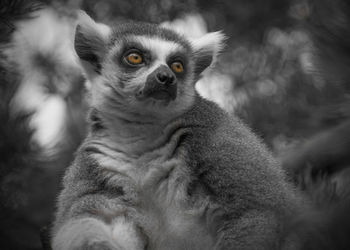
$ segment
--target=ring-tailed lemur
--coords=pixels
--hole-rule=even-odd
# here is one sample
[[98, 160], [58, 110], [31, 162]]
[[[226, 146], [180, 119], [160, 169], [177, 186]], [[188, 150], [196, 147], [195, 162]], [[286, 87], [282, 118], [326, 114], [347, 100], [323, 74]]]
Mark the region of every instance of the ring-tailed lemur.
[[224, 37], [220, 32], [210, 33], [199, 39], [191, 41], [172, 31], [153, 24], [135, 23], [122, 24], [113, 29], [97, 24], [83, 13], [76, 30], [75, 49], [81, 61], [90, 84], [88, 93], [91, 107], [90, 116], [90, 132], [78, 151], [74, 162], [68, 169], [64, 178], [64, 188], [59, 197], [56, 218], [53, 229], [52, 249], [150, 249], [154, 250], [213, 249], [277, 249], [281, 248], [284, 224], [297, 210], [297, 200], [282, 171], [256, 136], [235, 117], [231, 117], [215, 104], [200, 97], [195, 90], [195, 83], [203, 71], [215, 61]]

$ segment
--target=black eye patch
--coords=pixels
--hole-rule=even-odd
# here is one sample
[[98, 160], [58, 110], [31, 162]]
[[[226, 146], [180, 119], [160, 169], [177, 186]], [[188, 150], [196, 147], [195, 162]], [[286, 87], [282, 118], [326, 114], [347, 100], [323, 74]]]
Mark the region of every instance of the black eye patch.
[[188, 73], [188, 56], [186, 56], [185, 52], [174, 52], [167, 57], [166, 61], [169, 67], [171, 67], [172, 63], [176, 62], [180, 62], [183, 66], [184, 71], [179, 75], [177, 76], [179, 77], [183, 76], [187, 71]]
[[129, 54], [133, 52], [135, 52], [141, 55], [145, 64], [149, 64], [151, 60], [151, 53], [141, 44], [137, 42], [133, 41], [125, 41], [122, 46], [122, 48], [116, 56], [118, 59], [119, 57], [119, 63], [123, 63], [125, 57]]

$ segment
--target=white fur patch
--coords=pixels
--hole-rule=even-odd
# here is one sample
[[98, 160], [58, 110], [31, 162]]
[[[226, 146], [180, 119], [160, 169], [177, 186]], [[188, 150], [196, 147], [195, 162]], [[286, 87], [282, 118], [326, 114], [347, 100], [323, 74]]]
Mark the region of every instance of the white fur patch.
[[91, 244], [95, 242], [111, 241], [112, 236], [110, 227], [109, 227], [101, 221], [93, 218], [83, 218], [69, 221], [63, 226], [60, 229], [54, 238], [52, 245], [53, 249], [57, 250], [78, 249], [78, 247], [88, 242]]
[[162, 64], [166, 64], [166, 60], [169, 55], [179, 51], [183, 51], [185, 49], [178, 43], [176, 43], [172, 41], [163, 40], [158, 38], [143, 36], [136, 36], [132, 38], [134, 39], [133, 40], [137, 41], [141, 44], [147, 49], [152, 52], [157, 52], [153, 55], [157, 58], [155, 60], [160, 62]]
[[121, 249], [132, 249], [139, 250], [144, 249], [144, 244], [139, 234], [136, 232], [134, 224], [133, 224], [125, 219], [125, 217], [119, 217], [113, 222], [112, 233], [112, 237], [117, 240], [119, 244], [124, 248]]
[[199, 38], [206, 34], [207, 32], [207, 25], [203, 17], [199, 14], [194, 14], [192, 13], [170, 22], [171, 21], [164, 22], [160, 24], [163, 27], [173, 30], [178, 33], [183, 35], [188, 38]]
[[226, 39], [225, 35], [222, 32], [218, 31], [219, 32], [214, 32], [208, 33], [201, 37], [196, 39], [192, 39], [190, 40], [194, 51], [199, 51], [211, 53], [213, 55], [213, 59], [211, 65], [215, 64], [217, 60], [217, 58], [219, 54], [222, 50], [224, 46], [224, 42]]
[[118, 217], [109, 225], [95, 218], [84, 218], [72, 220], [63, 225], [53, 239], [52, 246], [54, 250], [83, 249], [82, 247], [101, 244], [102, 243], [107, 246], [109, 246], [113, 249], [133, 249], [138, 250], [144, 249], [144, 244], [141, 238], [136, 231], [134, 224], [128, 221], [123, 217]]

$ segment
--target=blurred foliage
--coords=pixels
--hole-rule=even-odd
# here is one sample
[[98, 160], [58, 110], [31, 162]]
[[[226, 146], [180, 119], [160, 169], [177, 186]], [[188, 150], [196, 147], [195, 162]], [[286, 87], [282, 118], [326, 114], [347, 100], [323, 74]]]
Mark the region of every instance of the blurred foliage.
[[101, 22], [107, 23], [111, 23], [124, 20], [144, 21], [148, 22], [159, 23], [164, 21], [171, 20], [187, 12], [191, 12], [196, 10], [196, 0], [181, 0], [179, 1], [163, 0], [156, 1], [142, 0], [118, 1], [110, 0], [97, 1], [91, 0], [82, 1], [81, 7], [90, 15], [95, 19]]
[[[23, 0], [5, 0], [0, 2], [0, 30], [2, 34], [0, 42], [0, 165], [0, 249], [12, 250], [23, 249], [41, 249], [39, 229], [51, 222], [55, 207], [55, 203], [61, 180], [65, 167], [71, 162], [74, 151], [83, 137], [78, 135], [84, 132], [84, 126], [79, 127], [80, 133], [76, 131], [77, 122], [73, 119], [67, 119], [69, 137], [61, 139], [69, 142], [62, 147], [58, 144], [54, 155], [48, 156], [40, 146], [33, 139], [35, 129], [29, 125], [36, 110], [21, 110], [13, 113], [13, 100], [23, 80], [24, 75], [17, 63], [11, 60], [6, 52], [7, 49], [11, 49], [15, 45], [11, 43], [12, 36], [16, 30], [16, 26], [18, 22], [34, 19], [33, 11], [44, 7], [40, 3]], [[80, 113], [84, 110], [76, 104], [83, 102], [81, 86], [75, 93], [66, 98], [67, 102], [78, 108]], [[51, 70], [47, 69], [43, 71], [51, 77], [55, 77]], [[74, 126], [70, 126], [71, 122], [74, 121]]]
[[232, 47], [243, 43], [246, 44], [260, 44], [263, 40], [266, 33], [266, 30], [272, 27], [282, 28], [287, 27], [292, 24], [292, 20], [288, 18], [289, 1], [268, 0], [264, 1], [254, 0], [247, 1], [243, 0], [227, 1], [223, 0], [213, 1], [202, 1], [198, 1], [198, 8], [200, 12], [204, 17], [208, 24], [209, 30], [223, 30], [230, 38], [229, 42]]
[[[245, 120], [272, 148], [276, 154], [281, 154], [299, 141], [303, 141], [312, 135], [341, 123], [349, 118], [349, 76], [349, 61], [350, 57], [349, 46], [350, 25], [349, 21], [350, 13], [349, 4], [345, 1], [271, 1], [265, 2], [249, 1], [234, 1], [230, 2], [234, 7], [230, 8], [229, 4], [217, 10], [221, 13], [220, 17], [234, 13], [239, 9], [245, 7], [247, 21], [242, 18], [243, 24], [233, 18], [217, 22], [225, 27], [225, 32], [230, 34], [230, 28], [234, 29], [235, 25], [239, 25], [237, 33], [233, 32], [227, 48], [218, 68], [221, 73], [230, 76], [232, 83], [232, 97], [235, 101], [235, 112]], [[210, 10], [215, 13], [215, 6], [222, 6], [218, 3], [212, 5]], [[209, 18], [208, 23], [210, 28], [211, 23]], [[223, 11], [229, 9], [233, 11]]]
[[[158, 23], [184, 17], [188, 14], [200, 14], [204, 20], [208, 31], [223, 30], [229, 37], [226, 48], [217, 66], [215, 75], [207, 78], [208, 84], [203, 86], [219, 90], [213, 98], [220, 103], [221, 99], [227, 99], [221, 104], [224, 108], [242, 117], [268, 144], [278, 156], [290, 153], [293, 147], [310, 139], [313, 150], [304, 149], [310, 146], [299, 147], [305, 152], [310, 150], [316, 158], [319, 153], [317, 139], [324, 130], [335, 144], [342, 145], [339, 141], [350, 136], [350, 129], [332, 129], [349, 121], [350, 111], [350, 3], [345, 0], [253, 0], [249, 1], [243, 0], [228, 1], [186, 0], [177, 1], [163, 0], [152, 1], [148, 0], [104, 0], [100, 1], [84, 0], [63, 0], [59, 1], [41, 0], [42, 4], [51, 6], [62, 16], [70, 16], [72, 24], [75, 16], [73, 9], [81, 8], [98, 21], [110, 24], [126, 20], [148, 21]], [[23, 77], [17, 65], [13, 65], [2, 52], [11, 45], [10, 41], [18, 20], [25, 20], [31, 18], [31, 12], [39, 6], [32, 1], [5, 0], [0, 3], [0, 30], [3, 35], [0, 39], [0, 129], [0, 245], [12, 249], [40, 249], [39, 229], [50, 222], [62, 173], [72, 159], [74, 152], [86, 133], [84, 116], [86, 111], [81, 73], [69, 66], [64, 66], [60, 60], [40, 55], [40, 67], [48, 82], [44, 83], [46, 90], [45, 95], [55, 95], [65, 101], [67, 113], [64, 130], [53, 154], [47, 155], [44, 149], [33, 142], [33, 128], [29, 125], [34, 111], [11, 114], [11, 102]], [[62, 94], [65, 87], [59, 85], [63, 82], [75, 83]], [[295, 153], [291, 159], [295, 162], [299, 154], [308, 157], [301, 153]], [[348, 150], [341, 149], [342, 154], [349, 154]], [[215, 81], [211, 77], [217, 76], [219, 80]], [[331, 151], [328, 147], [321, 149]]]

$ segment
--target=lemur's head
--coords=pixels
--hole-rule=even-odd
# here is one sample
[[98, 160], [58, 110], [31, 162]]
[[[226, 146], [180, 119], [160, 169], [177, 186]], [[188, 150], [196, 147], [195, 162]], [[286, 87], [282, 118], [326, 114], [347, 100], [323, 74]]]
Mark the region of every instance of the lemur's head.
[[83, 12], [76, 30], [74, 46], [77, 54], [80, 58], [90, 85], [91, 106], [98, 110], [110, 115], [126, 116], [134, 121], [139, 116], [143, 119], [169, 117], [180, 113], [190, 107], [195, 97], [195, 83], [199, 78], [202, 72], [214, 62], [221, 47], [224, 36], [218, 32], [208, 34], [199, 39], [191, 41], [171, 30], [153, 24], [137, 23], [130, 23], [122, 24], [112, 29], [105, 25], [97, 24]]

